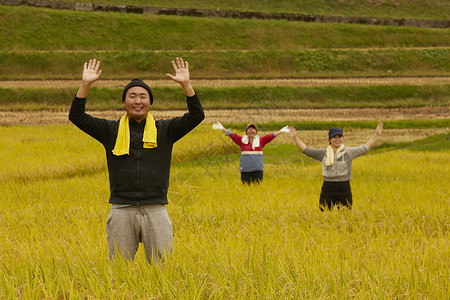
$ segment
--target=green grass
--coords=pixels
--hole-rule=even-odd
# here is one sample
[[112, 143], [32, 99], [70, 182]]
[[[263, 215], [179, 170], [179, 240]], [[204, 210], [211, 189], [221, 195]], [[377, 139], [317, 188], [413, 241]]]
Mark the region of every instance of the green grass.
[[94, 57], [103, 61], [104, 79], [128, 79], [131, 75], [146, 78], [163, 78], [166, 73], [171, 72], [170, 60], [177, 56], [185, 57], [191, 64], [193, 78], [286, 78], [309, 77], [380, 76], [448, 76], [450, 68], [449, 49], [450, 31], [441, 29], [371, 26], [344, 24], [325, 24], [279, 21], [244, 20], [213, 18], [199, 18], [53, 10], [27, 7], [14, 7], [0, 6], [0, 67], [0, 80], [27, 79], [79, 79], [80, 67], [84, 61]]
[[390, 49], [362, 51], [353, 49], [343, 50], [313, 50], [283, 51], [275, 50], [229, 51], [225, 52], [205, 51], [193, 52], [180, 50], [173, 52], [168, 51], [158, 52], [149, 51], [65, 52], [0, 52], [0, 79], [4, 80], [31, 79], [80, 79], [83, 63], [92, 58], [96, 58], [102, 61], [103, 79], [127, 79], [134, 77], [161, 79], [166, 79], [165, 74], [172, 72], [170, 61], [177, 56], [183, 57], [190, 62], [191, 75], [192, 79], [199, 78], [246, 79], [259, 78], [359, 77], [370, 76], [450, 76], [450, 48], [436, 48], [434, 49]]
[[[240, 183], [237, 156], [207, 164], [186, 164], [179, 160], [184, 157], [184, 162], [197, 160], [225, 144], [209, 126], [200, 126], [175, 145], [174, 162], [172, 167], [168, 211], [174, 227], [174, 251], [165, 266], [148, 266], [141, 245], [134, 262], [127, 263], [118, 259], [113, 266], [108, 259], [105, 225], [108, 214], [108, 175], [104, 165], [104, 151], [98, 143], [71, 125], [64, 126], [0, 127], [0, 136], [5, 145], [0, 150], [0, 221], [0, 299], [80, 298], [149, 299], [248, 299], [275, 298], [279, 299], [366, 298], [444, 299], [448, 296], [450, 252], [448, 237], [449, 183], [435, 178], [448, 178], [450, 158], [448, 144], [440, 144], [441, 151], [398, 149], [390, 151], [372, 152], [354, 161], [352, 186], [354, 209], [321, 213], [317, 207], [322, 179], [320, 163], [296, 160], [295, 156], [304, 157], [292, 143], [283, 148], [270, 143], [265, 149], [265, 178], [260, 186], [244, 186]], [[418, 142], [432, 145], [443, 136]], [[287, 160], [277, 158], [285, 153]], [[221, 152], [211, 157], [222, 157]]]
[[[450, 100], [450, 85], [425, 85], [421, 86], [407, 85], [394, 85], [392, 86], [348, 86], [306, 87], [256, 87], [224, 88], [195, 88], [201, 99], [202, 104], [205, 109], [238, 109], [261, 108], [366, 108], [372, 107], [379, 108], [439, 106], [447, 106]], [[76, 93], [76, 88], [45, 89], [41, 88], [28, 88], [6, 89], [0, 88], [0, 110], [21, 111], [26, 111], [56, 109], [69, 110], [71, 101]], [[123, 109], [122, 101], [120, 101], [123, 89], [93, 88], [89, 92], [87, 108], [91, 110], [100, 110]], [[152, 110], [185, 109], [185, 102], [180, 100], [184, 97], [180, 88], [152, 88], [155, 100]]]
[[383, 143], [375, 147], [373, 151], [380, 152], [396, 150], [401, 149], [408, 149], [414, 151], [446, 151], [450, 149], [450, 141], [449, 134], [447, 133], [445, 134], [435, 135], [421, 140], [412, 142], [390, 143]]
[[265, 51], [197, 52], [182, 51], [172, 52], [125, 51], [111, 52], [33, 52], [29, 53], [15, 52], [0, 52], [0, 79], [4, 80], [25, 79], [79, 79], [83, 63], [91, 58], [96, 58], [102, 61], [103, 79], [127, 79], [134, 77], [164, 79], [166, 73], [173, 71], [169, 62], [177, 56], [183, 57], [190, 62], [192, 78], [221, 78], [226, 79], [279, 78], [385, 76], [448, 76], [450, 68], [450, 49], [442, 48], [440, 49], [410, 49], [361, 51], [355, 50], [335, 50]]
[[[337, 121], [304, 121], [294, 122], [290, 121], [289, 124], [299, 130], [327, 130], [334, 127], [347, 128], [376, 128], [378, 121], [350, 121], [341, 120]], [[438, 120], [401, 120], [383, 121], [384, 125], [383, 129], [403, 129], [407, 128], [412, 129], [419, 129], [442, 128], [450, 127], [450, 119], [442, 119]], [[262, 124], [256, 124], [260, 130], [267, 131], [275, 131], [285, 126], [285, 122], [269, 122]], [[234, 128], [245, 128], [248, 123], [234, 123], [228, 124], [224, 123], [223, 125], [227, 128], [229, 127]]]
[[[228, 10], [270, 12], [280, 12], [312, 14], [333, 15], [362, 16], [392, 17], [399, 18], [436, 19], [449, 20], [449, 5], [447, 1], [443, 0], [429, 0], [425, 1], [415, 0], [379, 1], [364, 0], [362, 1], [343, 1], [309, 0], [298, 1], [248, 0], [241, 1], [233, 0], [223, 1], [217, 0], [201, 1], [197, 0], [189, 1], [174, 0], [169, 1], [165, 0], [99, 0], [94, 3], [119, 4], [184, 8], [210, 9], [214, 10], [218, 8]], [[91, 2], [86, 0], [76, 1], [77, 2]], [[73, 2], [74, 1], [66, 0], [66, 2]]]
[[0, 50], [24, 51], [29, 50], [75, 50], [80, 51], [115, 50], [235, 50], [263, 50], [272, 49], [295, 50], [311, 48], [371, 48], [408, 47], [430, 47], [449, 46], [450, 34], [448, 30], [419, 28], [375, 26], [344, 24], [324, 24], [282, 21], [242, 20], [234, 19], [141, 15], [113, 13], [70, 11], [55, 10], [26, 7], [14, 7], [0, 6], [0, 27], [4, 30], [0, 32]]

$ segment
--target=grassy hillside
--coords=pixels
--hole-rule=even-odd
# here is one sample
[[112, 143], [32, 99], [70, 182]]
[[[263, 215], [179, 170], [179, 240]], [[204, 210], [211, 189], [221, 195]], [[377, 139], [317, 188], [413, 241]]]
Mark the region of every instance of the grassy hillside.
[[[203, 108], [208, 109], [287, 108], [337, 108], [374, 107], [383, 108], [406, 107], [447, 106], [450, 101], [450, 85], [425, 85], [421, 86], [409, 85], [393, 85], [391, 86], [309, 87], [282, 87], [196, 88], [197, 93], [201, 96]], [[68, 109], [71, 100], [77, 88], [46, 89], [32, 88], [0, 89], [0, 110], [22, 110]], [[88, 109], [94, 110], [123, 109], [122, 103], [117, 100], [121, 98], [123, 89], [94, 88], [90, 90]], [[153, 110], [186, 109], [186, 104], [180, 100], [183, 96], [179, 88], [156, 88], [152, 89], [156, 100]]]
[[103, 79], [127, 79], [133, 77], [160, 79], [165, 78], [165, 74], [172, 72], [170, 61], [179, 55], [190, 62], [192, 78], [232, 78], [236, 79], [267, 78], [331, 77], [402, 76], [450, 76], [450, 48], [439, 49], [422, 49], [372, 50], [366, 51], [344, 50], [258, 51], [212, 51], [164, 51], [160, 52], [146, 51], [126, 51], [52, 52], [0, 52], [0, 79], [6, 80], [19, 79], [79, 79], [83, 63], [91, 58], [96, 58], [102, 62]]
[[[445, 0], [362, 0], [355, 1], [351, 0], [332, 1], [326, 0], [279, 1], [269, 0], [226, 0], [228, 1], [214, 0], [205, 1], [197, 0], [190, 1], [174, 0], [96, 0], [95, 3], [118, 4], [168, 7], [177, 8], [218, 9], [245, 11], [270, 12], [279, 12], [311, 14], [332, 15], [359, 16], [389, 17], [402, 18], [433, 19], [438, 19], [449, 20], [450, 3]], [[93, 2], [88, 0], [64, 0], [67, 2]]]
[[326, 24], [280, 21], [245, 20], [231, 19], [122, 14], [118, 13], [88, 12], [55, 10], [26, 7], [12, 7], [0, 6], [0, 25], [3, 30], [0, 33], [0, 49], [17, 51], [28, 50], [194, 50], [266, 50], [270, 49], [295, 50], [313, 48], [381, 48], [404, 47], [429, 47], [450, 46], [450, 31], [443, 29], [437, 29], [339, 24]]
[[191, 62], [193, 78], [259, 78], [333, 76], [373, 76], [448, 75], [450, 71], [450, 31], [441, 29], [408, 28], [338, 24], [318, 24], [282, 21], [239, 20], [231, 19], [136, 15], [113, 13], [65, 11], [22, 7], [10, 7], [0, 6], [0, 24], [3, 29], [0, 33], [0, 80], [21, 79], [78, 78], [81, 64], [89, 58], [95, 57], [103, 61], [104, 78], [127, 78], [131, 75], [147, 78], [157, 78], [171, 70], [169, 62], [174, 56], [182, 55]]
[[[126, 79], [138, 77], [150, 80], [165, 78], [165, 74], [172, 72], [169, 61], [176, 56], [182, 56], [190, 62], [192, 78], [269, 78], [391, 76], [450, 76], [450, 31], [441, 29], [371, 26], [344, 24], [325, 24], [294, 22], [181, 17], [53, 10], [28, 7], [0, 7], [0, 80], [38, 79], [79, 79], [83, 62], [94, 57], [102, 61], [103, 79]], [[205, 99], [205, 108], [245, 108], [249, 102], [260, 107], [355, 107], [359, 106], [380, 107], [404, 107], [448, 104], [448, 85], [438, 86], [404, 86], [387, 87], [259, 88], [241, 88], [199, 89]], [[22, 89], [1, 89], [0, 94], [0, 109], [38, 109], [67, 107], [67, 100], [73, 93], [73, 89], [28, 89], [25, 82]], [[104, 109], [118, 108], [115, 101], [121, 90], [93, 89], [91, 95], [94, 100], [91, 108]], [[167, 109], [181, 107], [176, 101], [177, 89], [155, 89]], [[276, 106], [271, 99], [277, 99]]]

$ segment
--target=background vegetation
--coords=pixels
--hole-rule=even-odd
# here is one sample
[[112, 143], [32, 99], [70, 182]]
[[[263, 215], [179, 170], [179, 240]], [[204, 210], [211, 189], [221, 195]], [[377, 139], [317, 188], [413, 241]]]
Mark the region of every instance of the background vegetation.
[[[332, 15], [363, 16], [388, 17], [405, 18], [430, 19], [439, 19], [448, 20], [450, 4], [444, 0], [362, 0], [358, 1], [350, 0], [333, 1], [321, 0], [308, 0], [296, 1], [246, 0], [239, 1], [235, 0], [222, 1], [218, 0], [211, 0], [207, 1], [195, 0], [190, 1], [174, 0], [169, 1], [165, 0], [98, 0], [93, 3], [118, 4], [169, 7], [177, 8], [222, 9], [238, 11], [281, 12], [294, 13]], [[85, 0], [64, 0], [67, 2], [92, 2]]]
[[[102, 61], [102, 80], [113, 79], [129, 80], [131, 76], [149, 80], [166, 78], [165, 74], [171, 72], [170, 60], [181, 55], [191, 63], [192, 78], [212, 79], [293, 78], [324, 77], [333, 78], [363, 76], [379, 77], [412, 76], [450, 76], [450, 31], [446, 29], [435, 29], [404, 27], [306, 23], [301, 22], [249, 20], [145, 15], [55, 10], [27, 7], [0, 6], [0, 80], [14, 80], [79, 79], [83, 62], [94, 57]], [[208, 108], [219, 108], [225, 106], [242, 107], [243, 96], [248, 103], [267, 107], [266, 98], [276, 97], [280, 107], [354, 107], [358, 102], [362, 106], [405, 106], [442, 105], [448, 102], [448, 85], [418, 87], [406, 86], [380, 87], [341, 88], [283, 88], [203, 89]], [[46, 108], [61, 109], [60, 100], [67, 99], [67, 109], [76, 87], [72, 90], [50, 89], [46, 91], [29, 89], [24, 81], [23, 87], [0, 91], [0, 110], [30, 110]], [[91, 94], [100, 98], [93, 103], [95, 109], [111, 109], [117, 106], [115, 100], [119, 90], [113, 91], [105, 89]], [[167, 106], [159, 109], [176, 109], [171, 98], [178, 90], [168, 88], [158, 91]], [[241, 9], [257, 3], [250, 0], [237, 7]], [[371, 5], [375, 10], [389, 3], [379, 2]], [[362, 4], [347, 4], [349, 9]], [[427, 3], [423, 3], [422, 9], [427, 11]]]
[[[196, 88], [197, 93], [202, 96], [202, 104], [205, 109], [286, 108], [344, 108], [371, 107], [382, 108], [405, 107], [447, 106], [450, 99], [450, 85], [394, 85], [390, 86], [347, 86], [335, 87], [331, 86], [319, 87], [251, 87], [221, 88]], [[68, 110], [68, 101], [72, 99], [75, 93], [73, 88], [48, 89], [40, 88], [30, 88], [4, 89], [0, 88], [0, 110], [45, 110], [50, 108]], [[122, 109], [124, 105], [119, 101], [124, 89], [92, 88], [89, 95], [90, 99], [88, 107], [94, 110]], [[152, 109], [156, 110], [179, 109], [185, 109], [185, 102], [179, 100], [184, 97], [178, 88], [152, 88], [153, 93], [156, 100]]]
[[212, 18], [205, 18], [96, 12], [68, 11], [26, 7], [12, 7], [0, 6], [0, 23], [3, 29], [0, 40], [1, 50], [80, 50], [84, 51], [113, 50], [193, 50], [197, 51], [228, 50], [294, 50], [316, 48], [373, 48], [449, 46], [449, 32], [445, 29], [419, 28], [388, 26], [373, 26], [350, 24], [329, 24], [294, 22], [279, 20], [251, 20]]
[[431, 49], [371, 50], [312, 50], [290, 51], [267, 50], [249, 51], [215, 51], [193, 52], [173, 51], [163, 52], [143, 51], [87, 52], [2, 52], [0, 62], [3, 67], [0, 72], [0, 79], [8, 80], [17, 79], [80, 79], [80, 61], [84, 62], [94, 57], [102, 61], [103, 79], [127, 79], [132, 74], [136, 74], [145, 79], [164, 79], [166, 74], [171, 72], [170, 60], [177, 56], [181, 56], [192, 63], [192, 78], [214, 79], [297, 78], [320, 77], [415, 76], [448, 76], [450, 68], [450, 51], [445, 48]]

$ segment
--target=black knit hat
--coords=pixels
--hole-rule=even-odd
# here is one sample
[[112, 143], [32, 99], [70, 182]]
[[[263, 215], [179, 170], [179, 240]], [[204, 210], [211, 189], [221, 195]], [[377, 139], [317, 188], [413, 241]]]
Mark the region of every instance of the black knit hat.
[[130, 82], [130, 83], [125, 86], [122, 97], [122, 102], [124, 102], [126, 95], [127, 90], [131, 88], [131, 87], [138, 86], [145, 88], [148, 91], [150, 99], [150, 103], [153, 104], [153, 96], [151, 88], [140, 79], [136, 78]]

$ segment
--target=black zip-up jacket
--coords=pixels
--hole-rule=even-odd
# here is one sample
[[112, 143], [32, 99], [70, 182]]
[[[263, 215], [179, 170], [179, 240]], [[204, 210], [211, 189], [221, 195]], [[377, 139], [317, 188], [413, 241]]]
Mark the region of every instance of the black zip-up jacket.
[[138, 123], [130, 117], [130, 146], [129, 155], [116, 156], [112, 152], [115, 146], [120, 120], [114, 121], [93, 117], [85, 113], [86, 98], [74, 97], [68, 119], [83, 131], [102, 143], [106, 151], [110, 185], [110, 196], [109, 203], [128, 204], [136, 205], [143, 204], [168, 204], [167, 195], [169, 182], [171, 159], [173, 144], [201, 123], [205, 116], [197, 94], [191, 97], [186, 97], [187, 104], [189, 112], [180, 117], [164, 120], [157, 120], [155, 125], [157, 129], [157, 147], [150, 149], [143, 148], [142, 140], [146, 119]]

